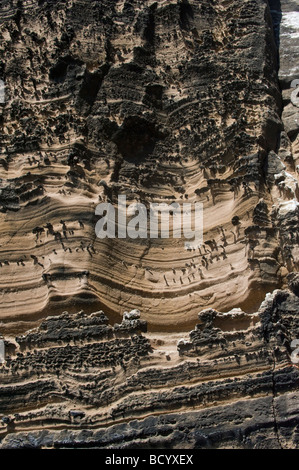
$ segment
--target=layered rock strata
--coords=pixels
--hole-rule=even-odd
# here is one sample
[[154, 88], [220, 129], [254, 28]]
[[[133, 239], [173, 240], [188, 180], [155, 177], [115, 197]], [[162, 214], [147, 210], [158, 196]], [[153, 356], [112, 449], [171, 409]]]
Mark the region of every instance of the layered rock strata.
[[[277, 154], [283, 125], [280, 118], [282, 103], [277, 76], [277, 55], [269, 5], [263, 0], [205, 1], [108, 1], [30, 2], [3, 1], [0, 13], [1, 29], [1, 73], [6, 85], [6, 100], [2, 108], [1, 166], [0, 285], [2, 296], [0, 315], [3, 331], [14, 332], [36, 326], [41, 319], [53, 312], [103, 309], [116, 322], [125, 309], [141, 308], [150, 328], [193, 328], [199, 310], [206, 308], [256, 310], [267, 292], [284, 285], [286, 274], [295, 267], [285, 262], [278, 217], [271, 218], [272, 207], [278, 197], [282, 203], [298, 197], [297, 183], [281, 175], [276, 192], [271, 192], [274, 177], [293, 165], [287, 138], [281, 140], [282, 150], [289, 154], [278, 161]], [[204, 247], [185, 251], [183, 239], [98, 239], [95, 234], [95, 208], [100, 201], [117, 202], [118, 194], [126, 194], [128, 202], [159, 203], [202, 202], [204, 207]]]
[[[0, 77], [5, 83], [5, 102], [1, 104], [0, 207], [0, 334], [5, 346], [5, 362], [0, 368], [0, 448], [297, 448], [299, 440], [298, 391], [298, 356], [293, 342], [299, 338], [298, 219], [298, 118], [296, 22], [297, 2], [289, 0], [169, 1], [47, 1], [3, 0], [0, 7]], [[128, 203], [204, 203], [204, 246], [185, 251], [183, 239], [97, 239], [95, 209], [99, 202], [117, 203], [118, 194], [126, 194]], [[277, 45], [283, 50], [278, 60]]]
[[[121, 325], [108, 326], [104, 313], [68, 315], [47, 318], [39, 328], [10, 341], [10, 352], [6, 357], [6, 362], [0, 369], [0, 399], [1, 405], [0, 448], [228, 448], [297, 448], [299, 443], [298, 388], [299, 374], [292, 345], [293, 340], [298, 337], [299, 325], [298, 315], [299, 299], [293, 292], [279, 290], [268, 296], [256, 314], [246, 314], [239, 309], [223, 314], [211, 309], [199, 313], [199, 322], [194, 331], [184, 338], [167, 334], [148, 334], [142, 319], [124, 319]], [[298, 276], [290, 278], [290, 286], [298, 295]]]

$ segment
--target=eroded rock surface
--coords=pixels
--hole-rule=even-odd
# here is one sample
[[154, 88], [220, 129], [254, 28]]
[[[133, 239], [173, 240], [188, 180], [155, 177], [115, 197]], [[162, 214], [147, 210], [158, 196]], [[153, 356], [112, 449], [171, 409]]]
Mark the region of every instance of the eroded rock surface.
[[[6, 356], [6, 362], [0, 369], [1, 424], [0, 429], [1, 448], [65, 448], [69, 447], [128, 448], [182, 447], [203, 448], [295, 448], [299, 445], [298, 387], [299, 371], [292, 358], [292, 341], [298, 336], [299, 326], [298, 312], [299, 298], [289, 291], [277, 291], [268, 295], [257, 313], [249, 315], [239, 309], [223, 314], [211, 309], [199, 313], [199, 323], [189, 336], [176, 341], [176, 337], [168, 334], [141, 334], [144, 325], [137, 326], [124, 319], [122, 338], [118, 338], [119, 328], [106, 325], [106, 318], [102, 312], [87, 315], [82, 312], [69, 318], [68, 314], [45, 319], [39, 328], [15, 340], [15, 350]], [[90, 335], [90, 325], [106, 326], [105, 335], [95, 327]]]
[[[2, 106], [1, 201], [1, 249], [0, 256], [1, 318], [7, 331], [13, 331], [15, 318], [21, 319], [24, 331], [54, 310], [75, 312], [93, 303], [92, 309], [103, 309], [117, 321], [125, 309], [140, 308], [150, 328], [167, 328], [168, 324], [190, 328], [195, 324], [198, 311], [205, 308], [228, 309], [238, 307], [254, 312], [267, 292], [284, 285], [286, 256], [281, 247], [279, 221], [271, 219], [272, 205], [298, 198], [298, 192], [292, 152], [280, 118], [282, 102], [277, 75], [277, 56], [269, 6], [264, 0], [205, 1], [106, 1], [100, 2], [81, 1], [61, 2], [1, 2], [1, 72], [6, 84], [6, 104]], [[204, 206], [204, 247], [200, 250], [184, 250], [184, 239], [102, 240], [95, 237], [95, 206], [102, 200], [116, 202], [118, 194], [126, 194], [128, 202], [202, 202]], [[294, 254], [286, 269], [293, 271], [298, 259]], [[277, 192], [269, 191], [273, 184]]]
[[[42, 448], [87, 447], [106, 448], [297, 448], [299, 440], [298, 391], [298, 368], [292, 344], [299, 337], [298, 222], [299, 173], [297, 67], [295, 18], [298, 10], [296, 1], [258, 0], [158, 0], [48, 1], [2, 0], [0, 8], [0, 77], [5, 83], [5, 103], [0, 105], [0, 330], [5, 343], [6, 361], [0, 368], [0, 448]], [[204, 206], [204, 246], [185, 251], [183, 239], [97, 239], [95, 209], [99, 202], [117, 203], [118, 194], [126, 194], [128, 203], [202, 202]], [[278, 61], [277, 44], [284, 51]]]

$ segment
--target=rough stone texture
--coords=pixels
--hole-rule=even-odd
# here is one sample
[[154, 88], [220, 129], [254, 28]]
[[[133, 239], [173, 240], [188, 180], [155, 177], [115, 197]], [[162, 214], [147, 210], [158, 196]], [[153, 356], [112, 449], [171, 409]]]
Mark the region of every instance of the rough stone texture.
[[[180, 339], [177, 343], [171, 335], [158, 336], [133, 332], [128, 324], [121, 333], [126, 337], [118, 339], [118, 329], [109, 327], [109, 337], [95, 341], [95, 337], [88, 336], [89, 326], [95, 324], [95, 319], [106, 322], [102, 313], [86, 315], [81, 312], [69, 321], [66, 313], [59, 317], [45, 319], [40, 328], [17, 339], [15, 351], [6, 357], [6, 363], [0, 370], [0, 399], [1, 405], [0, 448], [66, 448], [70, 447], [125, 448], [297, 448], [299, 423], [298, 408], [298, 369], [291, 361], [291, 343], [299, 334], [299, 298], [290, 292], [278, 290], [268, 295], [257, 313], [249, 315], [237, 309], [224, 314], [211, 309], [199, 313], [200, 322], [190, 334], [190, 339]], [[47, 345], [50, 340], [58, 345], [54, 347]]]
[[[228, 310], [237, 306], [247, 311], [255, 311], [267, 292], [283, 285], [285, 277], [283, 254], [280, 247], [279, 229], [270, 216], [274, 202], [289, 200], [297, 190], [287, 176], [278, 178], [282, 194], [271, 194], [265, 171], [273, 153], [278, 151], [279, 136], [283, 128], [280, 118], [282, 103], [277, 76], [276, 52], [269, 6], [265, 0], [206, 1], [105, 1], [100, 2], [80, 1], [56, 2], [1, 2], [2, 75], [6, 83], [7, 97], [2, 120], [0, 257], [1, 317], [5, 322], [3, 331], [12, 331], [15, 318], [22, 320], [23, 331], [54, 311], [103, 310], [116, 321], [125, 309], [140, 308], [150, 327], [167, 329], [168, 324], [190, 329], [195, 323], [198, 311], [209, 307]], [[202, 202], [204, 206], [204, 247], [200, 250], [184, 250], [184, 240], [98, 240], [95, 235], [95, 208], [99, 200], [116, 201], [117, 194], [126, 194], [129, 202]], [[262, 198], [267, 217], [255, 217]]]
[[[298, 33], [294, 28], [299, 2], [284, 0], [157, 0], [48, 1], [2, 0], [0, 7], [0, 77], [6, 84], [6, 102], [0, 106], [0, 330], [6, 345], [6, 362], [0, 369], [0, 448], [41, 448], [85, 447], [108, 448], [297, 448], [299, 436], [298, 393], [298, 369], [292, 358], [292, 341], [299, 337], [298, 223], [299, 207], [298, 96], [296, 92]], [[182, 240], [98, 240], [95, 235], [95, 208], [100, 201], [116, 203], [118, 194], [126, 194], [129, 202], [202, 202], [204, 206], [204, 247], [185, 251]], [[279, 60], [276, 45], [282, 49]]]

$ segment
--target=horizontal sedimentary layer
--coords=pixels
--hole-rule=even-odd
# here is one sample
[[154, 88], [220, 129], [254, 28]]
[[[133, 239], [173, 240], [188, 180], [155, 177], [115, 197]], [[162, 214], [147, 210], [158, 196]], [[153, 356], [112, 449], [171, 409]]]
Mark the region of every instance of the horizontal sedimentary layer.
[[[298, 334], [298, 297], [289, 291], [277, 291], [272, 295], [268, 295], [257, 313], [249, 315], [237, 309], [225, 314], [210, 309], [200, 312], [198, 326], [188, 336], [148, 333], [138, 310], [125, 314], [121, 323], [110, 327], [102, 311], [91, 314], [81, 313], [47, 318], [40, 327], [16, 338], [4, 338], [7, 352], [4, 365], [0, 368], [1, 382], [0, 392], [1, 416], [0, 436], [2, 448], [26, 447], [43, 448], [83, 447], [110, 448], [153, 448], [158, 445], [174, 448], [182, 445], [187, 448], [219, 448], [229, 446], [237, 448], [296, 447], [298, 443], [298, 369], [294, 360], [292, 343]], [[296, 291], [299, 278], [292, 278], [289, 285]], [[95, 325], [108, 328], [104, 332], [96, 330]], [[217, 324], [227, 325], [220, 329]]]

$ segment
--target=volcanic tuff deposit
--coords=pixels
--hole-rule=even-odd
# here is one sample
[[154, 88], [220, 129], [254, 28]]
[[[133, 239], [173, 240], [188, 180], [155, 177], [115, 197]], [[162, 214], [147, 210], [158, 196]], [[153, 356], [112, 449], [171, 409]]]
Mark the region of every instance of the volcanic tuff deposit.
[[[0, 6], [0, 77], [5, 83], [5, 103], [0, 105], [0, 331], [5, 341], [6, 361], [0, 368], [0, 447], [221, 448], [297, 448], [299, 443], [298, 374], [291, 342], [299, 336], [299, 237], [298, 233], [299, 103], [293, 80], [299, 79], [298, 52], [298, 1], [276, 0], [113, 0], [89, 1], [2, 0]], [[204, 245], [199, 249], [184, 250], [184, 239], [97, 239], [95, 207], [102, 201], [116, 203], [119, 194], [126, 194], [128, 203], [202, 202], [204, 206]]]

